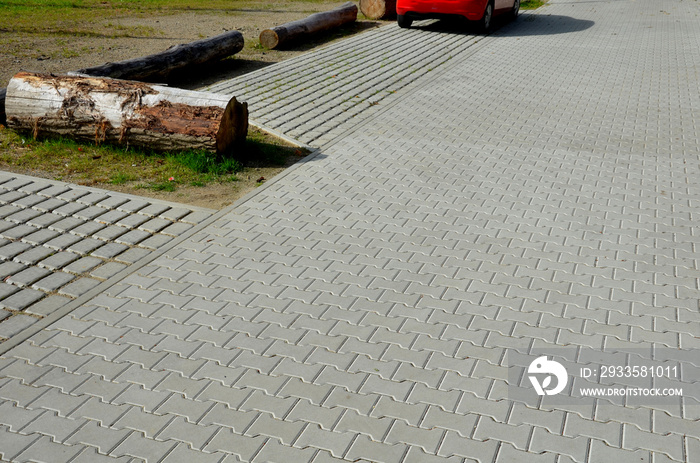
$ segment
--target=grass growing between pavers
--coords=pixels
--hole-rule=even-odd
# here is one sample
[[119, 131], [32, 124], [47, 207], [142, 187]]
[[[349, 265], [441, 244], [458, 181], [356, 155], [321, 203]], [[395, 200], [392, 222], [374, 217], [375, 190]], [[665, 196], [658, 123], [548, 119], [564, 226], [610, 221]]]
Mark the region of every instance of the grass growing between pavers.
[[245, 156], [248, 160], [242, 163], [233, 159], [217, 159], [213, 154], [203, 151], [190, 151], [171, 153], [160, 153], [129, 147], [83, 143], [68, 139], [35, 139], [0, 126], [0, 169], [62, 181], [103, 188], [117, 187], [119, 191], [142, 195], [147, 192], [174, 192], [183, 187], [203, 188], [214, 184], [224, 185], [270, 177], [269, 173], [260, 174], [262, 168], [281, 170], [308, 153], [255, 129], [249, 131]]

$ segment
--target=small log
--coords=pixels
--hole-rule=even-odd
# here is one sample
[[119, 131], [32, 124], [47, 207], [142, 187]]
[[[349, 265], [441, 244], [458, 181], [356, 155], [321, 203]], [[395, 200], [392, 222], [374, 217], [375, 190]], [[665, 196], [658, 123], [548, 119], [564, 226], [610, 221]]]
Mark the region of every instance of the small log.
[[338, 27], [348, 23], [356, 21], [358, 10], [356, 5], [352, 2], [348, 2], [331, 11], [312, 14], [306, 18], [288, 23], [268, 29], [262, 31], [259, 39], [262, 46], [269, 49], [275, 49], [309, 36], [316, 33]]
[[237, 31], [231, 31], [213, 37], [188, 43], [174, 46], [163, 52], [146, 56], [79, 70], [77, 72], [81, 74], [131, 80], [148, 81], [165, 81], [169, 75], [176, 71], [190, 66], [201, 65], [224, 58], [237, 53], [242, 50], [244, 43], [243, 35]]
[[383, 19], [396, 19], [396, 0], [360, 0], [359, 4], [360, 10], [365, 17], [372, 20]]
[[15, 130], [31, 132], [35, 137], [47, 135], [64, 136], [100, 143], [128, 144], [160, 150], [204, 149], [222, 156], [243, 157], [242, 150], [248, 130], [248, 105], [223, 95], [192, 91], [137, 82], [85, 76], [60, 76], [22, 72], [12, 78], [7, 89], [6, 108], [8, 127]]

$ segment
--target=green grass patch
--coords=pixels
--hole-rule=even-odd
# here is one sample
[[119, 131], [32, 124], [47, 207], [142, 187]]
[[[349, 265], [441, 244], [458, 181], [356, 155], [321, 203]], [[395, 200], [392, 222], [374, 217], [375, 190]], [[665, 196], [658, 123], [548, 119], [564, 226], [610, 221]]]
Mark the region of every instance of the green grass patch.
[[298, 149], [284, 145], [279, 140], [256, 130], [250, 129], [243, 163], [231, 158], [220, 159], [212, 153], [201, 151], [190, 151], [162, 153], [128, 147], [82, 143], [66, 138], [35, 140], [26, 135], [19, 134], [0, 126], [0, 168], [60, 180], [95, 186], [106, 185], [128, 186], [160, 191], [176, 191], [179, 185], [204, 186], [213, 182], [224, 183], [236, 181], [238, 172], [259, 167], [276, 167], [288, 165], [304, 154]]
[[[97, 21], [126, 17], [146, 17], [154, 14], [163, 15], [185, 12], [220, 13], [233, 13], [242, 9], [271, 9], [281, 7], [278, 2], [263, 0], [209, 0], [205, 2], [198, 0], [0, 0], [0, 31], [9, 32], [44, 33], [74, 35], [140, 36], [153, 33], [149, 28], [135, 29], [114, 25], [106, 29], [103, 24], [92, 24]], [[324, 0], [288, 0], [281, 3], [319, 3]]]
[[533, 10], [538, 8], [542, 6], [546, 3], [546, 0], [525, 0], [521, 2], [521, 9], [528, 10]]

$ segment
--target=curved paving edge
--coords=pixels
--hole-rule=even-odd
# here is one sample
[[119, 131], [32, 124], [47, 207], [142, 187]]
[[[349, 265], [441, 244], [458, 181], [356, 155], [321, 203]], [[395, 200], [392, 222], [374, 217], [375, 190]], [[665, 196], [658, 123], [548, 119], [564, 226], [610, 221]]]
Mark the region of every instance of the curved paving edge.
[[0, 290], [0, 346], [9, 339], [57, 311], [79, 297], [170, 243], [217, 212], [212, 210], [43, 179], [3, 172], [0, 176]]

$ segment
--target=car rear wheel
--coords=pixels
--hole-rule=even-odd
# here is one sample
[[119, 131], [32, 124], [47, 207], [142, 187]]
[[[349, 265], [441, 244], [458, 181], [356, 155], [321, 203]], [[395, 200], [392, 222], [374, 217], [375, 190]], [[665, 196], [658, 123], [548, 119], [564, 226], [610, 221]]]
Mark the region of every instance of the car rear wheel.
[[492, 0], [487, 3], [482, 19], [479, 22], [479, 30], [484, 33], [487, 33], [491, 31], [494, 9], [494, 5]]
[[520, 0], [515, 0], [513, 7], [510, 14], [511, 20], [516, 20], [519, 14], [520, 4]]
[[397, 15], [397, 22], [399, 27], [404, 28], [410, 28], [412, 24], [413, 20], [409, 18], [405, 15]]

